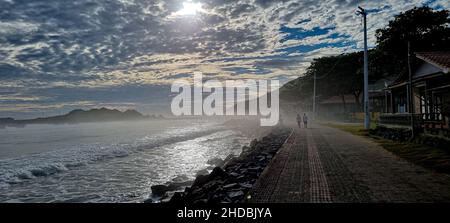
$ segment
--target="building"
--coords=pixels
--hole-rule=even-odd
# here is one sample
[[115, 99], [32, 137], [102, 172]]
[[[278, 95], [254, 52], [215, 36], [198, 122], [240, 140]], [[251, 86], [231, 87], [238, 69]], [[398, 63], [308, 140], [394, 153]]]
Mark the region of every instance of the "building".
[[[360, 102], [356, 101], [355, 95], [342, 95], [340, 96], [333, 96], [319, 101], [317, 107], [317, 113], [320, 118], [328, 120], [350, 121], [353, 119], [352, 114], [356, 113], [361, 111], [362, 106]], [[358, 98], [361, 100], [361, 97]]]
[[[327, 120], [331, 120], [355, 122], [360, 122], [364, 120], [365, 116], [363, 108], [363, 92], [361, 92], [357, 98], [354, 94], [338, 95], [333, 96], [323, 99], [318, 102], [317, 114], [322, 118]], [[374, 120], [378, 119], [379, 115], [386, 112], [388, 108], [385, 98], [386, 98], [386, 93], [385, 88], [396, 79], [390, 78], [384, 78], [386, 79], [381, 79], [373, 83], [369, 84], [369, 102], [371, 115], [371, 119]]]
[[[450, 89], [450, 76], [449, 72], [450, 66], [450, 52], [423, 52], [421, 53], [416, 53], [412, 68], [412, 102], [409, 99], [409, 78], [402, 76], [386, 88], [386, 100], [387, 108], [385, 114], [381, 115], [379, 121], [380, 125], [401, 127], [408, 128], [414, 127], [426, 133], [431, 133], [449, 137]], [[412, 103], [411, 107], [409, 103]]]

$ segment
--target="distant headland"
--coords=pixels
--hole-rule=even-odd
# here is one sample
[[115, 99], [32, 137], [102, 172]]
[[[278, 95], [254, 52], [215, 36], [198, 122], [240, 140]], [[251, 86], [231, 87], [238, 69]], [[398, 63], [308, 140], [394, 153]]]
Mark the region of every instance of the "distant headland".
[[34, 119], [18, 120], [11, 118], [0, 118], [0, 127], [4, 127], [8, 126], [13, 127], [20, 127], [24, 126], [28, 124], [72, 124], [90, 122], [96, 122], [119, 121], [139, 120], [146, 119], [158, 119], [165, 118], [161, 115], [144, 115], [139, 112], [135, 110], [127, 110], [123, 112], [116, 109], [101, 108], [99, 109], [93, 109], [87, 110], [77, 109], [73, 110], [66, 114], [62, 115], [47, 117], [36, 118]]

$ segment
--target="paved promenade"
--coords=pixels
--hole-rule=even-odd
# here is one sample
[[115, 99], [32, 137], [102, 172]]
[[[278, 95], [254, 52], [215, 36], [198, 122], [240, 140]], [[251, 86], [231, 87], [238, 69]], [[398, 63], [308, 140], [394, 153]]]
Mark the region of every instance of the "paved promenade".
[[309, 129], [296, 129], [285, 145], [279, 151], [265, 170], [256, 184], [252, 193], [252, 202], [305, 202], [310, 203], [353, 202], [450, 202], [450, 175], [435, 173], [397, 157], [369, 140], [340, 130], [322, 126], [314, 125]]

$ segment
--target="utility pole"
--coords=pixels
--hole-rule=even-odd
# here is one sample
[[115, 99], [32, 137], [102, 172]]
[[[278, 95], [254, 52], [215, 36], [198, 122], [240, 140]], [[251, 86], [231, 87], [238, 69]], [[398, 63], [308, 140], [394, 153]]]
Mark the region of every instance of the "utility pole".
[[410, 45], [410, 41], [408, 41], [408, 59], [407, 57], [408, 67], [409, 80], [408, 87], [408, 98], [409, 104], [408, 102], [409, 108], [409, 112], [411, 116], [410, 118], [411, 132], [411, 137], [413, 138], [415, 137], [414, 124], [414, 116], [415, 110], [413, 93], [412, 84], [412, 78], [411, 63], [410, 58], [411, 60]]
[[315, 120], [316, 114], [316, 73], [314, 73], [314, 82], [313, 87], [314, 85], [313, 90], [313, 120]]
[[358, 13], [363, 16], [364, 28], [364, 106], [365, 118], [364, 123], [365, 129], [369, 129], [370, 127], [370, 108], [369, 104], [368, 83], [368, 59], [367, 38], [367, 24], [366, 20], [367, 16], [367, 12], [362, 7], [358, 6], [359, 10]]

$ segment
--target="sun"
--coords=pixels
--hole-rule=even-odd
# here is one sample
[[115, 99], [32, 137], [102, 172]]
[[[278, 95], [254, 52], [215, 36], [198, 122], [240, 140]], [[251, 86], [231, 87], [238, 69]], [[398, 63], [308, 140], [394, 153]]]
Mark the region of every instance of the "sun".
[[187, 2], [183, 2], [183, 8], [175, 13], [176, 15], [181, 16], [191, 16], [195, 15], [199, 12], [201, 12], [203, 11], [201, 3], [189, 1], [185, 1]]

